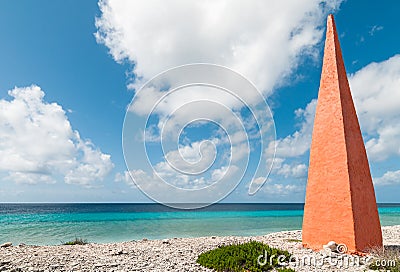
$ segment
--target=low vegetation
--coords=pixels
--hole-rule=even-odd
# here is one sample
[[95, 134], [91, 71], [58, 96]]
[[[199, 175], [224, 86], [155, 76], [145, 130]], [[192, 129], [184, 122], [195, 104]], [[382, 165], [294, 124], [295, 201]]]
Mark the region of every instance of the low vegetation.
[[373, 270], [389, 272], [400, 272], [400, 247], [392, 247], [394, 248], [389, 248], [385, 250], [377, 250], [371, 251], [372, 255], [376, 256], [371, 262], [369, 265], [369, 269]]
[[272, 248], [265, 244], [256, 241], [252, 241], [247, 243], [222, 246], [199, 255], [197, 262], [198, 263], [203, 266], [221, 272], [259, 272], [270, 271], [291, 272], [295, 271], [293, 269], [281, 267], [278, 262], [278, 256], [284, 256], [285, 260], [290, 259], [290, 253], [286, 251]]
[[302, 240], [298, 239], [286, 239], [286, 241], [291, 242], [302, 242]]
[[76, 239], [66, 242], [61, 243], [64, 245], [84, 245], [88, 243], [87, 240], [80, 238], [74, 238]]

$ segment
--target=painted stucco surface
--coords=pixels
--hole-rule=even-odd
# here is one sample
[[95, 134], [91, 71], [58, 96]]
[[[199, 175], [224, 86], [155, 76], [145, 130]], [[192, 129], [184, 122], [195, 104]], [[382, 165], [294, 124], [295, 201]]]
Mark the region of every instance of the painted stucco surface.
[[303, 245], [316, 250], [320, 249], [330, 241], [346, 245], [350, 252], [361, 252], [373, 247], [382, 246], [382, 236], [374, 189], [367, 157], [347, 78], [333, 15], [329, 15], [327, 22], [327, 29], [322, 72], [312, 138], [303, 224]]

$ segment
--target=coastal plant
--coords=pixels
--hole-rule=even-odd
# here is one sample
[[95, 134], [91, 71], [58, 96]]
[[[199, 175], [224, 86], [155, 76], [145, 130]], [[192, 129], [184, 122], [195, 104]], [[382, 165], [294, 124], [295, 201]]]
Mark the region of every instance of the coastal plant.
[[66, 242], [61, 243], [64, 245], [84, 245], [88, 243], [86, 239], [78, 238], [74, 238], [76, 239]]
[[371, 254], [375, 256], [369, 265], [369, 269], [374, 270], [390, 272], [400, 272], [400, 247], [393, 247], [391, 248], [374, 250], [370, 252]]
[[[270, 247], [269, 245], [254, 241], [251, 242], [240, 244], [225, 245], [203, 253], [198, 256], [197, 263], [205, 267], [221, 272], [259, 272], [272, 271], [291, 272], [295, 270], [282, 267], [279, 263], [278, 256], [282, 256], [287, 261], [291, 257], [290, 252]], [[262, 258], [263, 262], [259, 262]]]
[[286, 239], [287, 242], [302, 242], [302, 240], [298, 239]]

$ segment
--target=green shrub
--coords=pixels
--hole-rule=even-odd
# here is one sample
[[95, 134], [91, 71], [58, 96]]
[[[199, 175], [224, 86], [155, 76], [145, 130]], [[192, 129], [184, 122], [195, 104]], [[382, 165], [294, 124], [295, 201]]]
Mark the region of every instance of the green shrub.
[[[255, 272], [273, 271], [273, 269], [277, 269], [277, 271], [286, 272], [291, 272], [295, 270], [286, 268], [280, 268], [278, 261], [278, 256], [283, 255], [284, 256], [284, 261], [288, 261], [290, 257], [290, 253], [289, 252], [270, 247], [267, 245], [256, 241], [252, 241], [247, 243], [222, 246], [199, 255], [197, 262], [198, 263], [203, 266], [221, 272], [248, 272], [246, 271]], [[264, 255], [260, 260], [263, 264], [259, 264], [258, 261], [260, 255]], [[268, 259], [264, 259], [266, 255]], [[275, 257], [271, 256], [275, 255]]]
[[84, 245], [88, 243], [87, 240], [80, 238], [74, 238], [76, 239], [66, 242], [61, 243], [64, 245]]
[[[369, 265], [369, 269], [374, 270], [376, 270], [388, 272], [400, 272], [400, 260], [389, 260], [390, 263], [385, 263], [383, 266], [380, 262], [383, 259], [376, 259]], [[380, 264], [377, 264], [377, 260], [379, 263]]]
[[369, 269], [374, 270], [392, 272], [400, 272], [400, 250], [397, 246], [393, 248], [389, 248], [385, 250], [381, 249], [376, 249], [371, 252], [375, 257], [369, 265]]

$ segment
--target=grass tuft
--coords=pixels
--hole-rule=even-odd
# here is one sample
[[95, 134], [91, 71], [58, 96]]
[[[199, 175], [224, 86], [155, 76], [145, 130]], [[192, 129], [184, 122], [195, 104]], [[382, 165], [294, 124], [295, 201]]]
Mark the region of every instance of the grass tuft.
[[64, 245], [83, 245], [88, 244], [87, 240], [86, 239], [78, 238], [74, 238], [76, 239], [66, 242], [61, 243]]

